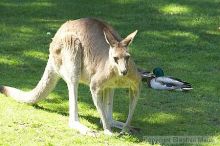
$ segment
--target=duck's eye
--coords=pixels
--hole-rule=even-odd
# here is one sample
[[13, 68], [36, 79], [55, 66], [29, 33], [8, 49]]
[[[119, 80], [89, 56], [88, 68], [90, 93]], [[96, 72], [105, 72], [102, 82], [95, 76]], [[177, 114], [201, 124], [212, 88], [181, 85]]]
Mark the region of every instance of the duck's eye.
[[114, 60], [117, 64], [118, 62], [119, 57], [118, 59], [118, 57], [114, 57]]
[[130, 56], [125, 56], [125, 60], [129, 60]]

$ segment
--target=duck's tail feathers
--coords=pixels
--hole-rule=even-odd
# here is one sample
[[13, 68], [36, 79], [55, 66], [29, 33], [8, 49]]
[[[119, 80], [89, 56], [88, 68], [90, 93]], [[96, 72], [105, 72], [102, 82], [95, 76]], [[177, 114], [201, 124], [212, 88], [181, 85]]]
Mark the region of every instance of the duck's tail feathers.
[[0, 92], [5, 95], [8, 96], [12, 97], [14, 99], [19, 102], [21, 102], [33, 104], [37, 102], [48, 95], [54, 88], [59, 78], [55, 72], [53, 68], [53, 66], [50, 60], [51, 59], [49, 59], [43, 75], [41, 79], [37, 85], [33, 90], [26, 92], [12, 87], [4, 86], [0, 86]]
[[184, 82], [185, 83], [181, 86], [181, 90], [184, 91], [189, 91], [193, 89], [190, 83]]

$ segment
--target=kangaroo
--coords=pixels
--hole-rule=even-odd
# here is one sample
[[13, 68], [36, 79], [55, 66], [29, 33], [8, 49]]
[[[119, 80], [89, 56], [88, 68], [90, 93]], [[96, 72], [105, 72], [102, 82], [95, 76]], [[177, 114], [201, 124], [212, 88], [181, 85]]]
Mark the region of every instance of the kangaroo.
[[[95, 105], [100, 116], [104, 131], [104, 134], [112, 135], [111, 127], [117, 127], [123, 130], [121, 131], [126, 133], [129, 129], [132, 117], [133, 116], [140, 90], [141, 78], [133, 60], [132, 60], [128, 51], [128, 47], [132, 42], [137, 32], [138, 31], [133, 32], [123, 39], [120, 36], [110, 25], [100, 20], [92, 18], [82, 18], [64, 23], [58, 30], [53, 38], [49, 48], [49, 58], [45, 70], [41, 79], [35, 88], [30, 91], [25, 92], [15, 88], [7, 86], [0, 86], [0, 92], [15, 99], [17, 101], [32, 104], [36, 103], [47, 96], [54, 88], [59, 79], [62, 78], [67, 84], [69, 96], [69, 126], [82, 134], [94, 136], [97, 133], [80, 123], [78, 115], [77, 98], [78, 83], [82, 83], [87, 84], [90, 88], [94, 105]], [[113, 98], [114, 94], [114, 88], [128, 88], [130, 92], [130, 96], [129, 111], [127, 119], [125, 123], [113, 120], [112, 115]]]

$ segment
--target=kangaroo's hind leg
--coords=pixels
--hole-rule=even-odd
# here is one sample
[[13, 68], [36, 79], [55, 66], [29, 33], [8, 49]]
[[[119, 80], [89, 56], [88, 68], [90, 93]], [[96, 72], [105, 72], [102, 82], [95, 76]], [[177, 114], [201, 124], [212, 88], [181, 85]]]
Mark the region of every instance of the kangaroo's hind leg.
[[82, 53], [82, 49], [81, 44], [79, 39], [73, 37], [73, 36], [69, 34], [64, 36], [62, 40], [63, 48], [61, 49], [61, 53], [62, 63], [59, 70], [61, 76], [66, 82], [68, 87], [69, 95], [69, 126], [74, 129], [78, 131], [82, 134], [94, 136], [96, 134], [87, 127], [83, 125], [79, 122], [78, 111], [77, 101], [78, 91], [78, 86], [80, 77], [81, 69]]

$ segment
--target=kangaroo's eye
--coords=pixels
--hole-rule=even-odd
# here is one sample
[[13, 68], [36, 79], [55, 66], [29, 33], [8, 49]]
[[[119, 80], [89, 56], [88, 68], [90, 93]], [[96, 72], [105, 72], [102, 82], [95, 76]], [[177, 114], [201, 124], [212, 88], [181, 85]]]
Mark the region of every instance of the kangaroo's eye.
[[118, 57], [114, 57], [114, 60], [117, 64], [118, 62], [119, 57], [118, 59]]
[[125, 60], [129, 60], [130, 56], [125, 56]]

